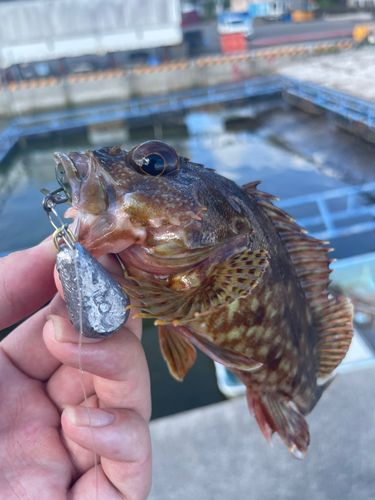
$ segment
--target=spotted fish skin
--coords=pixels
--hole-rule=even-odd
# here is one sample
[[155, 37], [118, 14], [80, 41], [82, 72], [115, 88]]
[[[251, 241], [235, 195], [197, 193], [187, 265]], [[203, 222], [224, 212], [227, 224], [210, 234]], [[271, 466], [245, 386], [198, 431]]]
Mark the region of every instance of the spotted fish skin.
[[346, 298], [334, 299], [328, 295], [329, 261], [324, 243], [310, 237], [285, 213], [272, 204], [273, 196], [258, 191], [256, 182], [241, 187], [214, 172], [177, 155], [171, 147], [159, 141], [149, 141], [126, 152], [117, 147], [64, 155], [58, 152], [55, 157], [60, 169], [64, 168], [76, 218], [73, 228], [77, 239], [96, 256], [110, 252], [119, 254], [129, 279], [125, 292], [141, 301], [141, 317], [154, 317], [158, 326], [161, 350], [172, 375], [181, 381], [196, 359], [194, 345], [235, 373], [246, 384], [248, 405], [266, 439], [271, 443], [272, 433], [277, 432], [293, 455], [301, 459], [306, 453], [310, 438], [304, 415], [311, 411], [329, 382], [320, 386], [317, 379], [327, 377], [345, 356], [352, 337], [352, 312], [350, 303]]
[[[316, 385], [316, 360], [310, 355], [316, 342], [312, 318], [308, 311], [301, 288], [293, 277], [294, 272], [291, 268], [290, 273], [281, 277], [272, 259], [261, 281], [254, 292], [244, 299], [235, 301], [232, 306], [213, 313], [203, 328], [198, 324], [191, 325], [192, 329], [203, 334], [209, 332], [215, 345], [237, 351], [263, 364], [257, 371], [238, 376], [254, 387], [266, 384], [271, 388], [277, 387], [294, 397], [303, 399], [301, 406], [307, 410], [311, 402], [302, 395], [301, 378], [314, 394]], [[275, 259], [279, 265], [281, 259]]]
[[[302, 415], [310, 412], [323, 391], [317, 385], [318, 359], [313, 355], [317, 340], [317, 329], [307, 301], [288, 253], [277, 233], [276, 229], [263, 210], [255, 205], [251, 211], [251, 217], [260, 222], [259, 227], [251, 244], [255, 248], [262, 246], [268, 251], [269, 264], [262, 278], [252, 293], [246, 298], [235, 301], [231, 307], [220, 309], [211, 315], [205, 324], [197, 322], [188, 327], [202, 334], [209, 332], [211, 340], [215, 345], [238, 352], [263, 364], [258, 369], [251, 371], [232, 370], [248, 388], [248, 398], [251, 411], [256, 414], [253, 395], [275, 395], [287, 403], [292, 400]], [[286, 444], [296, 457], [300, 458], [305, 454], [309, 441], [308, 429], [299, 415], [299, 419], [303, 422], [299, 445], [295, 445], [293, 437], [286, 440]], [[282, 431], [275, 425], [264, 428], [266, 409], [259, 417], [261, 429], [270, 443], [273, 429], [278, 431], [282, 438]]]

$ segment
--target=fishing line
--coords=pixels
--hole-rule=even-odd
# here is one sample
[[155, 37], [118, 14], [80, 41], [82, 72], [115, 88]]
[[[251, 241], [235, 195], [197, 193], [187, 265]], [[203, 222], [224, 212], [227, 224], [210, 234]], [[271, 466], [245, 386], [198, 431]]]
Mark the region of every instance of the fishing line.
[[[99, 477], [97, 452], [90, 409], [83, 378], [82, 357], [82, 337], [101, 339], [108, 338], [123, 327], [129, 316], [130, 299], [116, 279], [76, 240], [68, 225], [63, 222], [55, 209], [55, 205], [67, 202], [67, 196], [62, 186], [46, 195], [43, 201], [43, 206], [55, 231], [52, 236], [57, 251], [56, 268], [59, 274], [68, 315], [73, 326], [79, 334], [78, 353], [78, 363], [79, 375], [90, 427], [94, 460], [96, 491], [96, 500], [99, 500]], [[59, 224], [55, 224], [52, 215], [58, 220]], [[59, 240], [65, 243], [60, 244]]]
[[95, 483], [96, 487], [96, 500], [99, 500], [98, 475], [98, 463], [96, 450], [96, 446], [92, 423], [91, 414], [86, 391], [84, 383], [83, 375], [82, 362], [82, 348], [83, 326], [82, 294], [79, 284], [79, 275], [77, 265], [77, 260], [73, 258], [78, 292], [78, 296], [79, 330], [79, 337], [78, 360], [79, 374], [86, 408], [88, 416], [92, 440], [92, 450], [94, 454]]

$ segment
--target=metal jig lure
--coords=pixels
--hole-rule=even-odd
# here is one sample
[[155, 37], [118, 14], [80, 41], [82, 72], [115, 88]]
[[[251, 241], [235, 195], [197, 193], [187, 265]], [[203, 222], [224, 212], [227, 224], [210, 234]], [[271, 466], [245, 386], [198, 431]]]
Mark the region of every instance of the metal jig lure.
[[[119, 330], [127, 321], [130, 312], [125, 308], [130, 305], [130, 300], [126, 293], [122, 290], [121, 286], [87, 250], [79, 243], [75, 239], [67, 224], [63, 222], [55, 209], [56, 205], [67, 202], [69, 197], [59, 194], [65, 190], [61, 187], [46, 195], [43, 201], [43, 207], [46, 212], [51, 223], [55, 229], [53, 239], [58, 253], [57, 256], [56, 267], [59, 273], [69, 318], [77, 332], [81, 331], [85, 337], [94, 338], [107, 338]], [[60, 223], [60, 228], [53, 222], [52, 213]], [[58, 240], [62, 240], [65, 244], [60, 244]]]

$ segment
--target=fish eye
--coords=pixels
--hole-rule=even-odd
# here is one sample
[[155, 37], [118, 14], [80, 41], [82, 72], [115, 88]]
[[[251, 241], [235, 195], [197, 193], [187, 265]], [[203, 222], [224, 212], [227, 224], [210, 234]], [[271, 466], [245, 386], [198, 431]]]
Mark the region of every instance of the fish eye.
[[126, 157], [127, 161], [132, 167], [136, 171], [143, 174], [158, 177], [156, 176], [169, 175], [175, 173], [180, 169], [180, 163], [177, 155], [173, 148], [161, 141], [147, 141], [129, 151]]
[[152, 153], [144, 157], [140, 167], [142, 171], [148, 175], [156, 176], [160, 175], [164, 172], [165, 168], [165, 161], [162, 156], [156, 153]]

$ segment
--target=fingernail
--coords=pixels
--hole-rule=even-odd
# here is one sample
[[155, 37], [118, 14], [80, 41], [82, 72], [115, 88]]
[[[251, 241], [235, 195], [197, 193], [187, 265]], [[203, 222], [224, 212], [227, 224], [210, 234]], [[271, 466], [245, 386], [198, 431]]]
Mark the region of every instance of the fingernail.
[[45, 318], [53, 323], [52, 324], [56, 342], [62, 342], [67, 341], [64, 339], [64, 335], [63, 328], [62, 330], [60, 323], [59, 325], [58, 317], [54, 315], [49, 315]]
[[[55, 315], [49, 315], [45, 318], [48, 320], [51, 320], [53, 327], [55, 338], [56, 341], [60, 343], [79, 343], [79, 333], [74, 330], [74, 329], [69, 322], [67, 326], [68, 319]], [[82, 343], [94, 343], [103, 341], [105, 339], [95, 339], [87, 338], [83, 336], [82, 339]]]
[[78, 427], [85, 427], [90, 426], [90, 418], [92, 427], [101, 427], [109, 425], [113, 423], [115, 419], [115, 415], [112, 413], [102, 409], [90, 408], [89, 411], [86, 407], [78, 406], [63, 405], [64, 410], [70, 422], [74, 425]]

